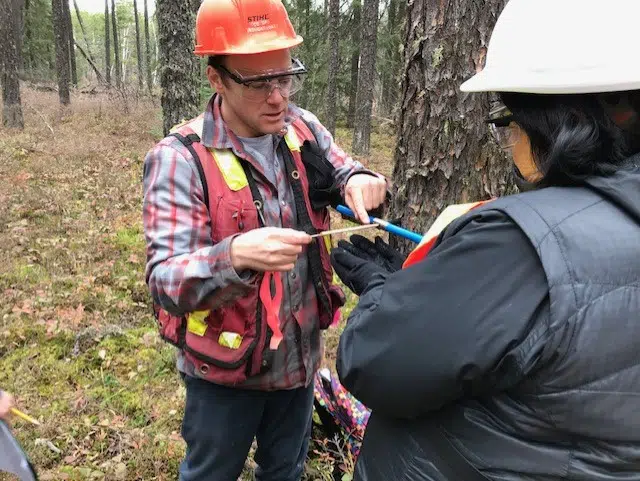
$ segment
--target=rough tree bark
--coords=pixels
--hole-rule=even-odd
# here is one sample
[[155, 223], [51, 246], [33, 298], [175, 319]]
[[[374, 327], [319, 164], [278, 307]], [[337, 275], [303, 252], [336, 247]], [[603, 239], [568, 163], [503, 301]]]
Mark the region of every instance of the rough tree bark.
[[148, 11], [147, 0], [144, 0], [144, 13], [145, 35], [145, 62], [147, 83], [147, 87], [150, 94], [152, 93], [152, 83], [151, 66], [150, 47], [150, 43], [149, 20]]
[[104, 16], [105, 26], [104, 31], [105, 29], [105, 72], [106, 82], [109, 87], [111, 84], [111, 64], [110, 41], [110, 34], [109, 11], [109, 0], [105, 0], [105, 11]]
[[364, 0], [362, 10], [362, 33], [360, 55], [360, 63], [358, 77], [358, 87], [356, 97], [355, 120], [352, 147], [354, 154], [361, 155], [368, 155], [369, 153], [374, 91], [376, 76], [377, 33], [379, 0]]
[[21, 54], [22, 28], [24, 0], [0, 0], [0, 41], [4, 47], [0, 51], [0, 83], [2, 87], [2, 99], [3, 103], [2, 118], [3, 126], [20, 129], [24, 128], [24, 122], [21, 101], [19, 79], [19, 69], [22, 64]]
[[326, 104], [325, 125], [331, 134], [335, 136], [337, 110], [338, 81], [340, 56], [339, 43], [340, 0], [329, 0], [329, 36], [328, 41], [330, 58], [329, 59], [326, 100]]
[[115, 68], [116, 84], [116, 88], [120, 88], [122, 85], [122, 65], [120, 59], [119, 44], [118, 39], [116, 11], [115, 4], [115, 0], [111, 0], [111, 22], [113, 33], [113, 44], [114, 56]]
[[171, 127], [183, 120], [191, 118], [198, 114], [198, 96], [197, 79], [195, 78], [192, 59], [194, 46], [195, 15], [192, 6], [187, 2], [176, 2], [172, 0], [156, 0], [156, 13], [158, 29], [158, 40], [160, 60], [160, 84], [162, 89], [161, 102], [163, 113], [163, 125], [164, 135], [167, 135]]
[[67, 0], [52, 0], [52, 18], [55, 42], [56, 58], [56, 66], [58, 85], [59, 98], [62, 105], [68, 105], [70, 101], [69, 85], [70, 81], [70, 68], [68, 37], [66, 30], [67, 25], [63, 3]]
[[75, 47], [74, 38], [73, 27], [69, 5], [68, 0], [63, 1], [64, 14], [66, 26], [66, 33], [67, 37], [66, 41], [68, 46], [69, 52], [69, 56], [70, 64], [69, 66], [71, 74], [71, 81], [73, 85], [77, 87], [78, 82], [77, 73], [76, 61], [75, 54]]
[[352, 0], [352, 7], [351, 30], [351, 74], [349, 92], [349, 99], [347, 119], [347, 127], [352, 128], [354, 124], [355, 118], [356, 102], [358, 78], [360, 51], [361, 23], [361, 4], [360, 0]]
[[135, 22], [136, 44], [137, 59], [138, 69], [138, 85], [140, 90], [144, 89], [143, 88], [143, 61], [141, 49], [139, 18], [137, 6], [137, 1], [133, 0], [134, 14]]
[[[460, 84], [483, 66], [489, 38], [496, 19], [507, 0], [487, 0], [483, 2], [470, 2], [466, 0], [416, 0], [408, 5], [407, 30], [401, 107], [393, 179], [396, 190], [389, 215], [393, 218], [401, 217], [402, 226], [418, 232], [425, 232], [437, 216], [447, 205], [485, 199], [512, 191], [511, 165], [494, 143], [490, 141], [487, 127], [484, 120], [488, 111], [488, 97], [483, 94], [464, 95], [459, 89]], [[393, 242], [406, 250], [412, 246], [393, 237]]]

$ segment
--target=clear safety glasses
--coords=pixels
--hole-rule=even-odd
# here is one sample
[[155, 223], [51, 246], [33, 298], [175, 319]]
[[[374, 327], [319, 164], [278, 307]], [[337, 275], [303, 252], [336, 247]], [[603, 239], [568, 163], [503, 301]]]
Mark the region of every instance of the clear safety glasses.
[[307, 71], [303, 64], [297, 59], [293, 59], [291, 68], [283, 71], [279, 70], [264, 71], [258, 74], [244, 75], [237, 71], [231, 71], [223, 66], [217, 67], [230, 77], [233, 81], [242, 86], [241, 92], [243, 97], [249, 101], [258, 102], [266, 100], [272, 93], [277, 88], [282, 96], [287, 98], [299, 91], [302, 87], [303, 81], [303, 76]]
[[494, 102], [491, 109], [488, 117], [486, 121], [489, 125], [489, 130], [501, 149], [507, 150], [514, 146], [516, 142], [516, 127], [513, 123], [513, 117], [511, 111], [503, 104], [499, 102]]

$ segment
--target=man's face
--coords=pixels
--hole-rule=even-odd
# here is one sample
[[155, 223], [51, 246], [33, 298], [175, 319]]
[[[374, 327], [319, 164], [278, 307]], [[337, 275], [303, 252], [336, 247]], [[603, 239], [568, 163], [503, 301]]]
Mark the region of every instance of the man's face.
[[[208, 67], [207, 74], [212, 85], [223, 98], [223, 114], [225, 120], [238, 135], [248, 137], [277, 133], [284, 127], [284, 120], [288, 105], [288, 98], [284, 97], [278, 88], [271, 89], [268, 85], [256, 83], [255, 88], [250, 85], [240, 85], [226, 75], [221, 75]], [[229, 72], [238, 73], [243, 77], [278, 71], [286, 71], [291, 68], [291, 59], [289, 50], [279, 50], [277, 51], [246, 55], [231, 55], [225, 58], [224, 66]]]

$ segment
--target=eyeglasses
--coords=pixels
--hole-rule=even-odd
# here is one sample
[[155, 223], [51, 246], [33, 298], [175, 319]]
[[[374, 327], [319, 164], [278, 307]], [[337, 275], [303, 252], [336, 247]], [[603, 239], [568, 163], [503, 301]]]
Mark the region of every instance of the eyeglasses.
[[217, 67], [236, 83], [241, 86], [241, 93], [244, 98], [250, 101], [259, 102], [266, 100], [272, 93], [277, 88], [282, 96], [287, 98], [299, 91], [302, 87], [303, 80], [303, 76], [307, 71], [303, 64], [297, 59], [293, 59], [291, 68], [286, 70], [276, 70], [266, 71], [253, 75], [244, 75], [237, 71], [231, 71], [221, 65]]
[[494, 102], [488, 116], [486, 121], [489, 125], [490, 132], [501, 149], [507, 150], [515, 145], [514, 134], [513, 116], [510, 110], [503, 104], [499, 102]]

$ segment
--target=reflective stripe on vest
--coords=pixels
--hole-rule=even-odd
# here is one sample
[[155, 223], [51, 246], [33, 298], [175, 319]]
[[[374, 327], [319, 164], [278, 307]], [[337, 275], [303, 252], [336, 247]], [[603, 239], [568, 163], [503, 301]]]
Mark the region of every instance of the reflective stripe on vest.
[[[244, 170], [241, 165], [240, 161], [231, 149], [208, 149], [210, 150], [227, 185], [233, 191], [237, 191], [248, 186], [248, 181]], [[284, 138], [287, 145], [291, 151], [300, 151], [300, 147], [299, 140], [292, 126], [290, 125]]]
[[437, 239], [440, 234], [452, 221], [474, 209], [491, 201], [480, 201], [471, 203], [450, 205], [439, 215], [424, 236], [420, 243], [408, 256], [403, 264], [403, 268], [408, 267], [426, 258], [429, 253], [434, 246]]

